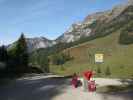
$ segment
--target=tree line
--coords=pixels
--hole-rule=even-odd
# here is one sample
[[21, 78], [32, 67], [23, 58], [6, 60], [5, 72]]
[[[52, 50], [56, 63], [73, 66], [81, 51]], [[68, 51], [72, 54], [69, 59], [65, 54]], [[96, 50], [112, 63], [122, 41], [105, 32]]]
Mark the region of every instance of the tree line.
[[[44, 71], [40, 69], [31, 65], [30, 64], [30, 53], [29, 55], [27, 44], [26, 39], [23, 33], [22, 33], [20, 37], [17, 42], [16, 42], [12, 45], [11, 46], [11, 47], [4, 46], [4, 45], [0, 47], [0, 75], [1, 77], [15, 75], [21, 75], [25, 73], [37, 72], [41, 73], [39, 72], [43, 72]], [[46, 67], [44, 69], [47, 73], [48, 71], [48, 63], [46, 59], [42, 59], [44, 60], [41, 62], [45, 62], [44, 66]]]

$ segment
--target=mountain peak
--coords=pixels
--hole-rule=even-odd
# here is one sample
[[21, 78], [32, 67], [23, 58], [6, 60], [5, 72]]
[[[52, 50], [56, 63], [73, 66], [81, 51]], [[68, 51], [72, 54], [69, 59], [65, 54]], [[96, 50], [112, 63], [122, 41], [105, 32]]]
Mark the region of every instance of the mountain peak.
[[44, 37], [36, 37], [34, 38], [28, 38], [26, 39], [28, 47], [28, 48], [30, 52], [40, 48], [46, 48], [52, 46], [54, 43], [55, 42]]
[[[102, 25], [104, 24], [107, 25], [116, 18], [121, 15], [122, 12], [129, 6], [133, 4], [133, 0], [128, 0], [128, 4], [121, 4], [117, 6], [116, 6], [110, 10], [108, 10], [101, 12], [97, 12], [93, 14], [87, 16], [83, 21], [84, 22], [77, 22], [71, 25], [69, 29], [60, 36], [55, 40], [50, 40], [44, 37], [27, 38], [26, 40], [28, 45], [29, 51], [33, 51], [40, 48], [46, 48], [52, 46], [57, 43], [59, 42], [63, 42], [68, 43], [76, 41], [83, 37], [88, 37], [94, 35], [99, 34], [101, 33], [96, 32], [96, 27], [94, 24], [96, 24], [98, 22], [99, 27], [98, 25], [97, 29], [98, 28]], [[89, 26], [91, 25], [93, 24], [93, 28]], [[95, 21], [96, 23], [94, 23]]]

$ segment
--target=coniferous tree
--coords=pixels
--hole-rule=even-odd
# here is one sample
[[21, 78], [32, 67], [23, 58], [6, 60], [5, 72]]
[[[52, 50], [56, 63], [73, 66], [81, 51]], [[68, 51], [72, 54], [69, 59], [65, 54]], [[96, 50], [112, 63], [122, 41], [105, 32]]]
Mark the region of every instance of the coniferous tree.
[[7, 62], [8, 54], [7, 56], [7, 51], [4, 45], [0, 47], [0, 61], [3, 62]]
[[15, 59], [17, 67], [20, 67], [18, 69], [23, 72], [24, 70], [25, 72], [28, 66], [28, 52], [26, 40], [24, 34], [22, 33], [17, 43], [16, 48], [15, 57], [16, 55]]
[[43, 64], [43, 68], [44, 72], [48, 72], [47, 73], [50, 71], [49, 68], [49, 61], [48, 57], [44, 56], [44, 57], [43, 61], [44, 59]]
[[6, 69], [7, 65], [8, 58], [7, 51], [6, 47], [4, 45], [0, 47], [0, 71], [2, 67], [2, 69]]
[[111, 72], [109, 67], [107, 67], [105, 71], [105, 73], [107, 76], [111, 75]]
[[0, 47], [0, 78], [3, 77], [4, 77], [8, 74], [6, 74], [7, 69], [7, 65], [8, 59], [7, 50], [5, 46], [4, 45]]
[[99, 75], [103, 72], [101, 72], [101, 68], [102, 67], [98, 66], [97, 71], [97, 72]]
[[49, 59], [46, 53], [45, 52], [41, 53], [43, 52], [39, 53], [36, 53], [38, 52], [36, 50], [30, 57], [30, 62], [32, 65], [32, 67], [35, 67], [40, 69], [44, 72], [49, 72]]

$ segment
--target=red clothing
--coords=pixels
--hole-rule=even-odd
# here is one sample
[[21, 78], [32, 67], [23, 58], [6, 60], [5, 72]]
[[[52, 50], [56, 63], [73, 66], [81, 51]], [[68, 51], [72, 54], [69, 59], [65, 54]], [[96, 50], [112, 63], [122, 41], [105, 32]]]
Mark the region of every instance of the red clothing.
[[72, 79], [71, 84], [76, 88], [78, 84], [78, 76], [74, 76]]
[[93, 72], [91, 71], [87, 71], [85, 72], [84, 73], [84, 77], [88, 80], [90, 80], [91, 76], [92, 78]]
[[96, 91], [96, 86], [95, 81], [91, 81], [90, 80], [88, 88], [90, 92], [91, 90], [91, 92]]

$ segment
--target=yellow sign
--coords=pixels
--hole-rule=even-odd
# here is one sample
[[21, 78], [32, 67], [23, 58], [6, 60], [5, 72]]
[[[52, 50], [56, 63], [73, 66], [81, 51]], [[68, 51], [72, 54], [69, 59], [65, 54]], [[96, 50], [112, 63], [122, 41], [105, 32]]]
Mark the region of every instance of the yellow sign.
[[105, 55], [101, 54], [95, 54], [95, 62], [98, 63], [102, 63], [103, 61], [103, 56]]

